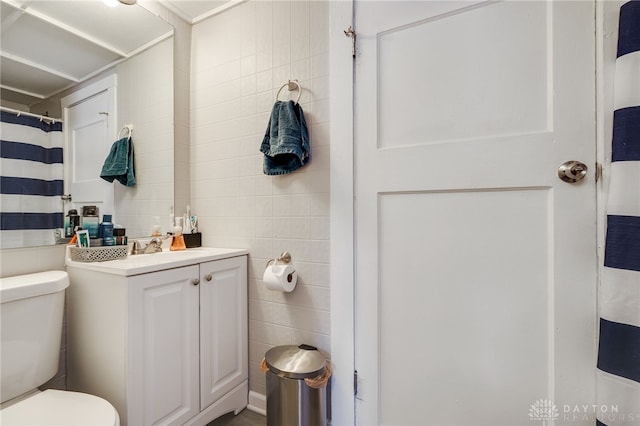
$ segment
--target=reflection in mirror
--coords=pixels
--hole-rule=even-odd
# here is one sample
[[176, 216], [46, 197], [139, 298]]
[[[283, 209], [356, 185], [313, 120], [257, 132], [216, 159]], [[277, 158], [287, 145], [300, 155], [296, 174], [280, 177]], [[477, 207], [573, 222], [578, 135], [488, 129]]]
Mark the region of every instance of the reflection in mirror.
[[[61, 99], [114, 74], [117, 80], [115, 117], [108, 117], [107, 132], [111, 142], [115, 141], [121, 128], [126, 124], [134, 124], [132, 139], [135, 149], [136, 187], [127, 187], [116, 182], [112, 183], [114, 202], [113, 211], [100, 211], [100, 215], [113, 214], [113, 222], [126, 228], [130, 238], [149, 234], [156, 216], [160, 217], [163, 232], [167, 232], [169, 210], [174, 201], [173, 151], [174, 147], [173, 108], [173, 28], [163, 20], [139, 5], [110, 7], [99, 1], [30, 1], [2, 0], [1, 103], [3, 108], [62, 118]], [[5, 229], [3, 208], [2, 248], [42, 245], [55, 242], [53, 229], [47, 233], [47, 242], [26, 238], [4, 238], [18, 231]], [[73, 208], [81, 212], [83, 205], [76, 205], [72, 201], [63, 201], [59, 195], [50, 197], [42, 211], [57, 212], [56, 226], [61, 226], [62, 216]], [[39, 165], [33, 161], [19, 168], [36, 174], [32, 177], [41, 179]], [[32, 205], [34, 199], [23, 200], [12, 204]], [[74, 138], [65, 131], [62, 138], [69, 142]], [[3, 191], [2, 202], [11, 195]], [[105, 159], [108, 150], [97, 154]], [[3, 157], [3, 181], [6, 161]], [[71, 144], [64, 149], [73, 150]]]

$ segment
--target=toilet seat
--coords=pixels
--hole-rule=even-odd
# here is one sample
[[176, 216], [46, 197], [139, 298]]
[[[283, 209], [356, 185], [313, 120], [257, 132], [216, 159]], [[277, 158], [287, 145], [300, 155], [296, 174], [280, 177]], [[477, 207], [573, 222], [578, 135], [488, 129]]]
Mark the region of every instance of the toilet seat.
[[118, 426], [120, 421], [117, 411], [109, 402], [97, 396], [76, 392], [53, 390], [46, 390], [1, 410], [0, 417], [5, 425], [41, 425], [52, 426], [56, 425], [77, 426], [87, 426], [91, 425], [102, 426]]

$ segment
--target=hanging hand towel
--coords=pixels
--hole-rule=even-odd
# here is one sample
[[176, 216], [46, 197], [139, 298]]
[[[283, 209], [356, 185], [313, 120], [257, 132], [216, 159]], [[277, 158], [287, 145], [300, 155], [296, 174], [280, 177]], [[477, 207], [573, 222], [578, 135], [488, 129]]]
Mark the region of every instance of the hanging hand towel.
[[276, 101], [273, 107], [269, 122], [260, 150], [265, 155], [263, 169], [266, 175], [278, 175], [290, 173], [306, 164], [310, 157], [310, 152], [308, 131], [303, 111], [299, 104], [293, 101]]
[[134, 186], [136, 182], [135, 178], [134, 163], [134, 151], [133, 144], [130, 136], [117, 140], [112, 146], [110, 152], [105, 161], [101, 172], [100, 177], [109, 182], [113, 182], [116, 178], [122, 185], [129, 186]]

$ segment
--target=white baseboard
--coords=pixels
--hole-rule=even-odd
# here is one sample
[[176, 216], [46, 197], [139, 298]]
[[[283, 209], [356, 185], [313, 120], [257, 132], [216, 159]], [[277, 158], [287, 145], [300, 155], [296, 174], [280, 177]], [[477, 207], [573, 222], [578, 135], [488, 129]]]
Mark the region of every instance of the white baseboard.
[[249, 391], [249, 398], [247, 408], [248, 409], [259, 414], [266, 416], [266, 396], [262, 394], [253, 391]]

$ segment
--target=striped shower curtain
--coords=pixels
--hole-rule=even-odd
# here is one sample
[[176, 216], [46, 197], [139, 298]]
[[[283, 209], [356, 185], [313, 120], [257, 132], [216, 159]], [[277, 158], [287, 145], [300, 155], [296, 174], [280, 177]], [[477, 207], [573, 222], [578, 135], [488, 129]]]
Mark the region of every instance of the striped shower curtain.
[[640, 425], [640, 0], [635, 0], [623, 4], [620, 10], [617, 58], [616, 62], [612, 151], [609, 196], [607, 207], [607, 231], [603, 273], [599, 296], [600, 322], [597, 385], [598, 425], [616, 426]]
[[0, 115], [0, 190], [1, 194], [0, 213], [0, 240], [1, 248], [9, 248], [53, 244], [55, 240], [54, 229], [63, 228], [63, 206], [61, 198], [63, 191], [63, 143], [61, 122], [49, 123], [34, 117], [2, 111]]

